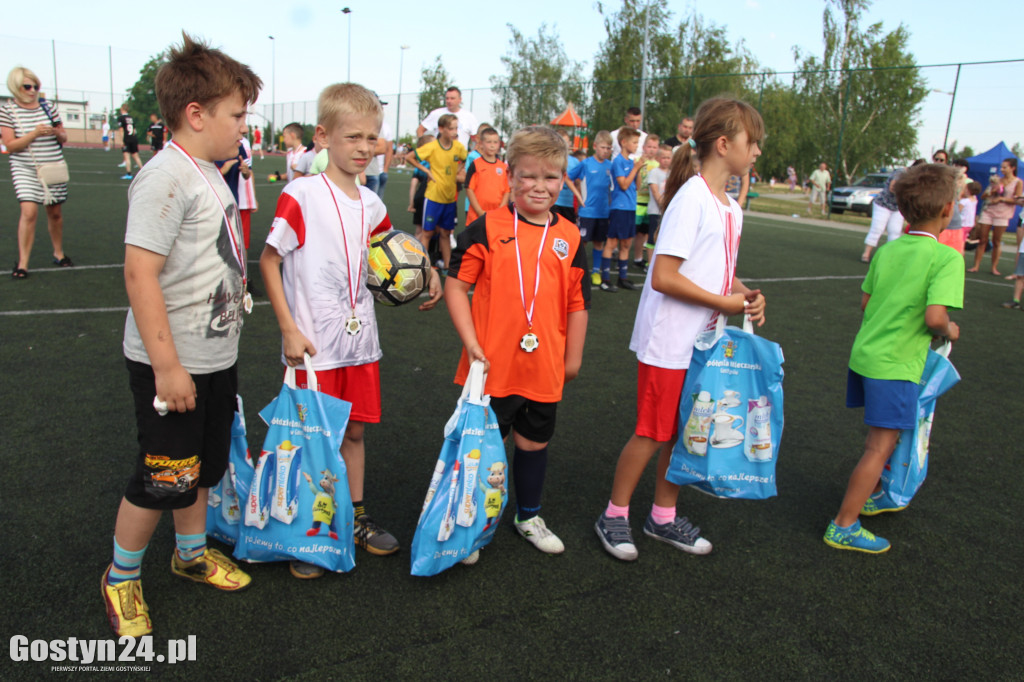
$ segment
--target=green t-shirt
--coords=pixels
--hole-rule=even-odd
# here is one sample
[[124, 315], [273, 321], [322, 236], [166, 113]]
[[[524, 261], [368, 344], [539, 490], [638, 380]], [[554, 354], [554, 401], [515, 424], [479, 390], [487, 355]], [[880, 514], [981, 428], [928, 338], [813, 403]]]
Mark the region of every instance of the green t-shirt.
[[849, 364], [850, 369], [868, 378], [920, 382], [932, 335], [925, 323], [926, 306], [941, 305], [954, 309], [962, 309], [965, 271], [963, 257], [950, 247], [939, 243], [930, 236], [906, 235], [884, 245], [876, 252], [861, 289], [870, 296], [860, 329], [854, 341]]

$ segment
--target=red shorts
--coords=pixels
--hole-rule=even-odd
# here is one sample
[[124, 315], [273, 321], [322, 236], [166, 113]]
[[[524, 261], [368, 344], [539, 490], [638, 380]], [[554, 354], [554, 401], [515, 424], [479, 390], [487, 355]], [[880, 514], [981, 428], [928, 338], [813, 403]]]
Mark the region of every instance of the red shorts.
[[239, 209], [240, 219], [243, 231], [244, 245], [247, 250], [250, 248], [251, 216], [253, 209]]
[[[381, 419], [381, 397], [379, 363], [374, 362], [368, 364], [317, 371], [316, 376], [319, 391], [352, 403], [350, 420], [366, 423], [379, 423]], [[296, 368], [295, 376], [296, 386], [300, 388], [308, 388], [305, 369]]]
[[672, 440], [678, 432], [680, 402], [687, 369], [669, 369], [648, 365], [639, 361], [638, 366], [637, 399], [637, 425], [635, 431], [636, 436], [646, 437], [659, 442], [667, 442]]

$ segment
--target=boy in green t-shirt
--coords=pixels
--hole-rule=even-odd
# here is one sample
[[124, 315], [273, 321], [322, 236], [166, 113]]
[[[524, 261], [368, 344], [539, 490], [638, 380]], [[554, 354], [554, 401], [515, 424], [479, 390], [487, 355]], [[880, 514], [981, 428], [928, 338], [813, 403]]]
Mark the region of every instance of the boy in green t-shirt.
[[911, 226], [904, 238], [888, 242], [877, 251], [862, 286], [863, 321], [851, 350], [847, 392], [847, 407], [865, 407], [865, 421], [869, 428], [864, 453], [851, 476], [839, 513], [829, 525], [823, 540], [832, 547], [878, 554], [889, 550], [890, 543], [862, 528], [857, 516], [902, 510], [881, 491], [880, 476], [902, 430], [916, 427], [918, 388], [932, 337], [944, 337], [954, 343], [959, 337], [959, 326], [948, 318], [947, 308], [962, 309], [964, 281], [964, 259], [953, 249], [937, 242], [937, 235], [948, 225], [957, 205], [954, 169], [939, 164], [922, 164], [907, 171], [894, 185], [899, 210]]

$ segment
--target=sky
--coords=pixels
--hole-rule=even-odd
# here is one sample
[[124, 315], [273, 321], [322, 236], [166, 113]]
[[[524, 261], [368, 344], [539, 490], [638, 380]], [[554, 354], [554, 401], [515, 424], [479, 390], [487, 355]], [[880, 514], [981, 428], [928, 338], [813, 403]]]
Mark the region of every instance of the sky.
[[[115, 108], [148, 59], [179, 39], [183, 28], [251, 66], [264, 80], [264, 90], [254, 110], [270, 115], [272, 99], [277, 120], [315, 118], [313, 102], [323, 86], [349, 78], [375, 90], [388, 102], [385, 117], [407, 134], [416, 124], [414, 95], [420, 84], [420, 70], [439, 58], [464, 94], [464, 102], [482, 121], [491, 117], [488, 89], [491, 76], [505, 73], [500, 58], [507, 51], [510, 23], [526, 36], [535, 35], [543, 23], [556, 30], [570, 58], [585, 63], [582, 76], [589, 79], [594, 58], [605, 35], [602, 16], [593, 0], [531, 0], [489, 4], [450, 0], [424, 13], [424, 3], [405, 0], [351, 0], [345, 2], [252, 0], [246, 3], [208, 3], [198, 15], [182, 17], [167, 3], [144, 3], [131, 6], [132, 31], [126, 31], [122, 11], [93, 3], [61, 3], [47, 21], [9, 23], [0, 28], [0, 66], [6, 71], [20, 64], [37, 71], [46, 92], [53, 94], [55, 52], [57, 89], [62, 98], [88, 99], [95, 108], [109, 107], [112, 89]], [[910, 30], [910, 50], [920, 65], [1024, 58], [1017, 35], [1024, 18], [1024, 3], [1000, 3], [998, 25], [1010, 27], [998, 37], [990, 14], [966, 12], [960, 0], [878, 0], [868, 11], [862, 25], [881, 21], [886, 31], [903, 24]], [[762, 66], [783, 72], [794, 69], [793, 48], [820, 55], [823, 0], [672, 0], [675, 22], [695, 9], [707, 22], [725, 27], [733, 44], [741, 40]], [[981, 152], [999, 142], [1024, 142], [1024, 90], [1024, 63], [963, 67], [948, 136]], [[956, 66], [922, 70], [931, 92], [922, 107], [919, 144], [923, 156], [943, 143], [956, 76]], [[605, 0], [606, 12], [619, 8], [618, 0]], [[398, 101], [400, 69], [402, 100]]]

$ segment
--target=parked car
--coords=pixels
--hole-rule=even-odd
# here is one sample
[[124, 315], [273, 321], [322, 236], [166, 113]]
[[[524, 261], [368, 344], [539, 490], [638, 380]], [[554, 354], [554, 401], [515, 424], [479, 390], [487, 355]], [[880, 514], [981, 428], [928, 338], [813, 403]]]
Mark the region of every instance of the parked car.
[[833, 188], [829, 196], [830, 207], [833, 213], [841, 214], [845, 211], [852, 211], [871, 216], [874, 197], [884, 188], [890, 174], [883, 172], [869, 173], [856, 181], [853, 185]]

